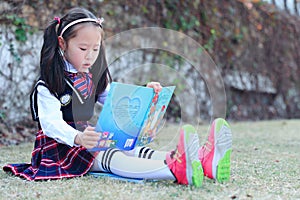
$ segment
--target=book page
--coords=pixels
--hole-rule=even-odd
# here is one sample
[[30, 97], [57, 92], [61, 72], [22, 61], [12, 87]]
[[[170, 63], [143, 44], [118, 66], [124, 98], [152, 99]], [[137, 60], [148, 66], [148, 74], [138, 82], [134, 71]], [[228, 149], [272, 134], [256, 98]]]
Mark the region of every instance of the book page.
[[175, 89], [175, 86], [171, 86], [169, 87], [164, 87], [160, 93], [155, 95], [152, 100], [151, 105], [146, 118], [144, 121], [144, 124], [138, 139], [137, 145], [139, 146], [143, 146], [153, 141], [157, 135], [159, 130], [163, 126], [164, 122], [163, 117], [166, 111], [168, 105], [171, 99], [173, 93]]

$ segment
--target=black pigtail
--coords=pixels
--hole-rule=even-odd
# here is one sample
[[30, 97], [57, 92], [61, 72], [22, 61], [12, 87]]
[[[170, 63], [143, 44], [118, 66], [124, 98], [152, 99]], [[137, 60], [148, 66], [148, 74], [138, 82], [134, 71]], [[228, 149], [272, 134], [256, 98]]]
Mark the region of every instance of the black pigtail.
[[50, 91], [50, 92], [54, 94], [63, 92], [65, 86], [64, 75], [64, 62], [61, 53], [59, 52], [58, 37], [56, 30], [56, 26], [58, 26], [59, 20], [55, 20], [51, 22], [51, 24], [45, 29], [44, 34], [44, 41], [41, 52], [40, 64], [41, 70], [41, 79], [44, 80]]

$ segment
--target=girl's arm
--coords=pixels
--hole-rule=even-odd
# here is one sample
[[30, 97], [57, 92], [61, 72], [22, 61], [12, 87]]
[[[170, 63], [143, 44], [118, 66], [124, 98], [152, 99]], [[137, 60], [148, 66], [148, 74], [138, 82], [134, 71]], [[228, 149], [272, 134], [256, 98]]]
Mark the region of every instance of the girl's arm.
[[106, 89], [105, 91], [98, 95], [97, 102], [101, 104], [105, 104], [104, 103], [107, 97], [108, 93], [108, 92]]
[[105, 101], [107, 96], [110, 89], [110, 84], [108, 84], [108, 85], [105, 90], [105, 91], [98, 95], [97, 102], [101, 104], [104, 104]]
[[63, 116], [61, 110], [60, 112], [61, 105], [60, 101], [54, 96], [53, 96], [47, 88], [43, 86], [38, 86], [37, 89], [38, 93], [37, 95], [38, 113], [40, 124], [43, 131], [47, 136], [52, 138], [59, 142], [60, 143], [66, 144], [70, 146], [74, 146], [74, 142], [75, 138], [78, 133], [78, 131], [69, 125], [63, 120]]

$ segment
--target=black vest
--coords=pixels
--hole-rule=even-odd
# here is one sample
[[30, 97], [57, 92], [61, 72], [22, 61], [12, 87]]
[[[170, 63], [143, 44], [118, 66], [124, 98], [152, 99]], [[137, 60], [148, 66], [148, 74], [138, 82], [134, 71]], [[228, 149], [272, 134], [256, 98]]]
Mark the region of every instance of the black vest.
[[[94, 106], [97, 99], [94, 92], [90, 97], [86, 99], [82, 96], [80, 92], [74, 87], [72, 81], [66, 78], [66, 86], [64, 92], [60, 94], [53, 94], [60, 102], [61, 106], [60, 110], [62, 111], [64, 121], [73, 124], [73, 122], [86, 121], [90, 120], [94, 113]], [[30, 102], [31, 112], [33, 120], [38, 122], [40, 127], [38, 112], [37, 99], [37, 92], [38, 94], [37, 87], [42, 86], [47, 87], [46, 83], [40, 79], [36, 84], [30, 96]]]

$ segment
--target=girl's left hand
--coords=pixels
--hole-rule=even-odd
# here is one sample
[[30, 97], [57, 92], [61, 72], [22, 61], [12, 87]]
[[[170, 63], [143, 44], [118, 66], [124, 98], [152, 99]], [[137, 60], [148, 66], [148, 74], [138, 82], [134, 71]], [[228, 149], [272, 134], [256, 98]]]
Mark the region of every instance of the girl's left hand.
[[149, 84], [148, 82], [146, 86], [154, 89], [155, 93], [159, 93], [162, 89], [162, 87], [160, 83], [158, 82], [149, 82]]

